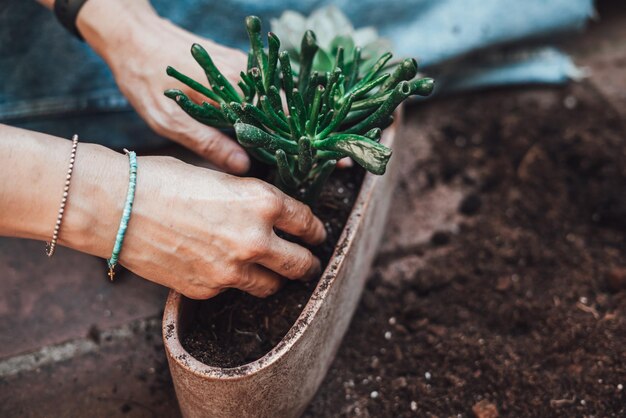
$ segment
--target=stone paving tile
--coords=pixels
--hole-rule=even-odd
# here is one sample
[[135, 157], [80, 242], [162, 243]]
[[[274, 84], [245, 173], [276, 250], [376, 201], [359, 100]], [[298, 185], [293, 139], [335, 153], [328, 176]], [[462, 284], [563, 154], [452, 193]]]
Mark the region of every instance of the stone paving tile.
[[180, 416], [164, 352], [160, 329], [160, 315], [147, 321], [135, 321], [128, 332], [118, 333], [103, 333], [96, 350], [65, 361], [47, 365], [11, 376], [0, 376], [0, 417], [7, 418], [18, 417], [22, 418], [37, 417], [71, 418], [82, 417], [98, 418], [113, 417], [167, 417], [176, 418]]
[[61, 247], [50, 260], [44, 255], [44, 243], [34, 241], [0, 238], [0, 328], [0, 359], [37, 349], [43, 346], [86, 336], [92, 326], [105, 329], [127, 323], [133, 320], [158, 315], [162, 311], [167, 289], [139, 278], [127, 272], [119, 275], [119, 279], [112, 283], [106, 279], [106, 261]]

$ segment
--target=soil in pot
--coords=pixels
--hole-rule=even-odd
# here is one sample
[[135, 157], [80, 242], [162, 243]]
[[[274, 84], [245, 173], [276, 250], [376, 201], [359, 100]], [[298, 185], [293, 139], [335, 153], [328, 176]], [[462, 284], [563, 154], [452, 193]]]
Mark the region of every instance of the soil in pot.
[[[188, 329], [181, 338], [183, 347], [194, 357], [205, 364], [220, 367], [235, 367], [259, 359], [279, 343], [296, 321], [315, 288], [318, 280], [307, 282], [287, 281], [284, 288], [274, 295], [265, 299], [260, 299], [237, 290], [229, 290], [209, 300], [198, 303], [196, 315]], [[325, 186], [314, 210], [315, 214], [325, 223], [329, 238], [319, 247], [310, 248], [321, 261], [323, 269], [327, 265], [351, 211], [359, 191], [365, 173], [359, 166], [348, 169], [336, 170]]]

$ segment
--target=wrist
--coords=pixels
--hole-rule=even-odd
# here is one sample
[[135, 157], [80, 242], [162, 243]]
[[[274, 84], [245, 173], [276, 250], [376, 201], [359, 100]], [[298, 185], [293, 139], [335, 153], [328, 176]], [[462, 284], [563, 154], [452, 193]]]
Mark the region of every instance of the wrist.
[[[71, 150], [71, 141], [36, 132], [0, 125], [0, 207], [0, 235], [49, 241], [53, 233], [64, 189]], [[118, 228], [128, 184], [128, 160], [125, 156], [98, 145], [78, 141], [71, 181], [57, 243], [61, 245], [102, 257], [109, 257]]]
[[146, 25], [154, 25], [160, 18], [147, 0], [136, 0], [132, 1], [118, 0], [89, 0], [84, 5], [78, 15], [76, 24], [79, 31], [85, 40], [105, 61], [109, 62], [116, 53], [125, 49], [137, 36], [138, 30]]
[[59, 236], [60, 244], [77, 250], [104, 258], [110, 257], [123, 208], [128, 182], [128, 162], [125, 156], [98, 145], [84, 143], [79, 144], [71, 187], [69, 193], [63, 222]]

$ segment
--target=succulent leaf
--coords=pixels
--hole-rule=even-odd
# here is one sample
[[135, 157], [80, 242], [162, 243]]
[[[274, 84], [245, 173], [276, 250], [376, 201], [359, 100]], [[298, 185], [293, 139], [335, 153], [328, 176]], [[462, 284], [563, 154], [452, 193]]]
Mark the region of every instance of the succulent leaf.
[[227, 101], [232, 101], [241, 102], [241, 98], [233, 86], [216, 67], [207, 51], [200, 44], [193, 44], [191, 50], [192, 56], [204, 70], [207, 77], [211, 85], [220, 88], [221, 96], [223, 98]]
[[320, 141], [314, 141], [312, 145], [317, 149], [321, 149], [340, 152], [349, 156], [366, 169], [375, 174], [381, 175], [385, 173], [386, 167], [392, 153], [391, 149], [367, 137], [354, 134], [337, 134]]
[[294, 142], [274, 134], [271, 134], [253, 125], [242, 122], [235, 122], [234, 127], [236, 132], [237, 138], [242, 145], [249, 147], [261, 148], [275, 152], [277, 149], [281, 149], [287, 153], [292, 154], [298, 154], [298, 145]]

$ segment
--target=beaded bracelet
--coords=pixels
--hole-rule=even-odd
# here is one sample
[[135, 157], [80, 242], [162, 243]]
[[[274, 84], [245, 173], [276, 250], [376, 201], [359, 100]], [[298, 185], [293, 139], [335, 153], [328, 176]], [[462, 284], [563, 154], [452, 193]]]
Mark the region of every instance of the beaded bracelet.
[[72, 138], [72, 147], [68, 169], [63, 193], [60, 206], [51, 241], [46, 243], [46, 255], [50, 258], [54, 254], [61, 225], [64, 213], [70, 185], [77, 148], [78, 140], [78, 135], [75, 134]]
[[125, 153], [128, 155], [130, 168], [129, 182], [126, 200], [112, 253], [111, 258], [107, 260], [109, 269], [108, 276], [112, 282], [114, 278], [114, 269], [117, 263], [121, 250], [132, 209], [136, 186], [137, 161], [135, 152], [124, 149]]

